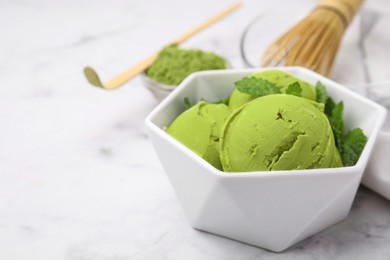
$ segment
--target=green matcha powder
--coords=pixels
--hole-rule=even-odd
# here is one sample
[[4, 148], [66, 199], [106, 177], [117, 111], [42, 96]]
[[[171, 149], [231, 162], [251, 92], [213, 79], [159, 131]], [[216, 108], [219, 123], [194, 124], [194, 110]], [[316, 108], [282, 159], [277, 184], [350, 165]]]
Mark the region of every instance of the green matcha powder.
[[147, 75], [154, 80], [163, 84], [177, 86], [190, 74], [197, 71], [208, 70], [225, 69], [227, 64], [223, 58], [213, 53], [194, 49], [182, 49], [175, 45], [169, 45], [160, 52], [156, 60], [146, 72]]

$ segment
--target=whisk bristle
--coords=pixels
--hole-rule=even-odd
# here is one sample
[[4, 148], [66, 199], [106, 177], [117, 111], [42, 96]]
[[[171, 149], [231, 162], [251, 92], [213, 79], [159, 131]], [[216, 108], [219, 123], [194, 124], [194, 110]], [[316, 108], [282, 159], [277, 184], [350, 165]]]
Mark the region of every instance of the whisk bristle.
[[311, 13], [274, 42], [265, 52], [260, 63], [264, 66], [301, 66], [306, 67], [326, 76], [330, 75], [332, 70], [333, 64], [343, 35], [346, 28], [346, 24], [342, 17], [334, 11], [323, 8], [316, 8]]

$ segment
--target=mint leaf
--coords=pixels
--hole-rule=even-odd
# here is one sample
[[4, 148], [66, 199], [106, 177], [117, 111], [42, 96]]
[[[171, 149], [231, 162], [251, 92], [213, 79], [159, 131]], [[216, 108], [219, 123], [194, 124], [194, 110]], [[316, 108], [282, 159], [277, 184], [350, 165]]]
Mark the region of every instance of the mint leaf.
[[317, 102], [320, 103], [326, 104], [328, 99], [329, 99], [329, 95], [328, 94], [325, 86], [319, 81], [316, 84], [316, 86]]
[[329, 96], [325, 104], [325, 106], [324, 113], [329, 117], [333, 116], [332, 115], [332, 112], [336, 105], [335, 101], [331, 98]]
[[344, 129], [343, 114], [344, 106], [343, 102], [339, 102], [338, 104], [333, 107], [330, 116], [328, 116], [329, 121], [333, 132], [337, 148], [341, 151], [342, 147], [342, 142]]
[[267, 81], [260, 78], [250, 77], [245, 77], [235, 82], [235, 87], [241, 92], [248, 94], [252, 96], [259, 97], [272, 94], [276, 94], [281, 93], [280, 89], [273, 84]]
[[298, 83], [297, 81], [293, 83], [288, 86], [285, 92], [287, 94], [294, 95], [300, 97], [302, 96], [302, 89], [299, 83], [299, 81]]
[[188, 109], [195, 105], [196, 104], [192, 104], [189, 99], [188, 97], [185, 97], [183, 101], [186, 108], [187, 109]]
[[325, 111], [324, 111], [327, 116], [331, 126], [334, 135], [336, 146], [340, 153], [342, 161], [344, 166], [351, 166], [356, 164], [365, 145], [368, 139], [360, 128], [356, 128], [350, 131], [345, 135], [343, 134], [344, 130], [343, 115], [344, 106], [343, 102], [336, 103], [328, 94], [325, 87], [321, 82], [317, 82], [316, 86], [317, 98], [317, 102], [325, 104]]
[[[187, 97], [186, 96], [183, 100], [184, 104], [186, 109], [188, 109], [194, 106], [195, 105], [196, 105], [195, 103], [191, 103], [190, 99]], [[206, 101], [208, 103], [213, 104], [223, 104], [228, 105], [229, 100], [230, 96], [229, 96], [225, 98], [214, 102], [210, 102]], [[204, 99], [201, 99], [201, 101], [205, 101]]]
[[214, 104], [223, 104], [228, 105], [229, 103], [230, 96], [229, 96], [225, 98], [217, 101], [215, 102], [211, 102]]
[[363, 132], [361, 128], [356, 128], [350, 131], [344, 136], [342, 144], [342, 151], [341, 155], [344, 166], [351, 166], [356, 164], [360, 156], [361, 152], [362, 152], [367, 141], [367, 138]]
[[325, 106], [324, 112], [328, 117], [332, 117], [332, 112], [336, 105], [336, 104], [332, 98], [328, 95], [325, 85], [324, 85], [319, 81], [317, 81], [315, 88], [316, 86], [317, 102], [319, 103], [323, 103]]
[[334, 101], [328, 94], [325, 86], [321, 82], [317, 82], [316, 86], [317, 98], [317, 102], [325, 104], [324, 112], [328, 119], [333, 132], [334, 137], [336, 146], [341, 154], [343, 134], [344, 129], [343, 116], [344, 105], [343, 102], [339, 102], [337, 105]]

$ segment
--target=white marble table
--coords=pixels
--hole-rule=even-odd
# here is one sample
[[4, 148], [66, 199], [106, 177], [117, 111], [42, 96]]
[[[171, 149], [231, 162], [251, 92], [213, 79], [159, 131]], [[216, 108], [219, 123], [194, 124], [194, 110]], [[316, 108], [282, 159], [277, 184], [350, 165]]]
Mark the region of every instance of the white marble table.
[[[158, 103], [137, 78], [116, 91], [108, 92], [89, 86], [81, 74], [84, 65], [93, 65], [105, 79], [132, 65], [188, 29], [228, 5], [232, 1], [151, 1], [120, 0], [111, 2], [86, 0], [59, 1], [39, 0], [22, 1], [2, 0], [0, 6], [0, 260], [24, 259], [118, 260], [127, 259], [364, 259], [390, 259], [390, 202], [363, 187], [360, 188], [350, 214], [344, 221], [306, 240], [279, 254], [192, 229], [189, 225], [148, 139], [143, 123], [145, 117]], [[228, 58], [234, 68], [243, 67], [238, 47], [241, 34], [244, 28], [255, 15], [291, 1], [253, 1], [244, 1], [244, 7], [233, 15], [190, 40], [184, 45], [213, 50]], [[366, 4], [382, 12], [390, 9], [387, 0], [372, 0]], [[314, 0], [301, 0], [296, 3], [306, 8], [314, 5]], [[335, 75], [342, 81], [348, 76], [339, 69]], [[348, 68], [341, 59], [338, 66]], [[357, 74], [349, 76], [356, 80]]]

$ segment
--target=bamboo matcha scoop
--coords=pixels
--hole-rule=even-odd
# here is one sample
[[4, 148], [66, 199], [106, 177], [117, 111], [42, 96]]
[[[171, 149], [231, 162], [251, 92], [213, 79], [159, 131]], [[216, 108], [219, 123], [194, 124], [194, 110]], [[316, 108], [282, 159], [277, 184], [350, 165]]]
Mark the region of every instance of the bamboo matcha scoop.
[[[152, 64], [157, 57], [158, 53], [154, 53], [131, 68], [121, 73], [110, 80], [104, 83], [102, 83], [99, 77], [94, 69], [90, 67], [84, 67], [84, 74], [88, 81], [93, 85], [104, 89], [111, 90], [117, 88], [145, 70]], [[170, 43], [173, 44], [179, 44], [185, 41], [196, 34], [229, 14], [238, 9], [241, 5], [241, 3], [236, 3], [218, 13], [191, 30], [185, 33]]]

